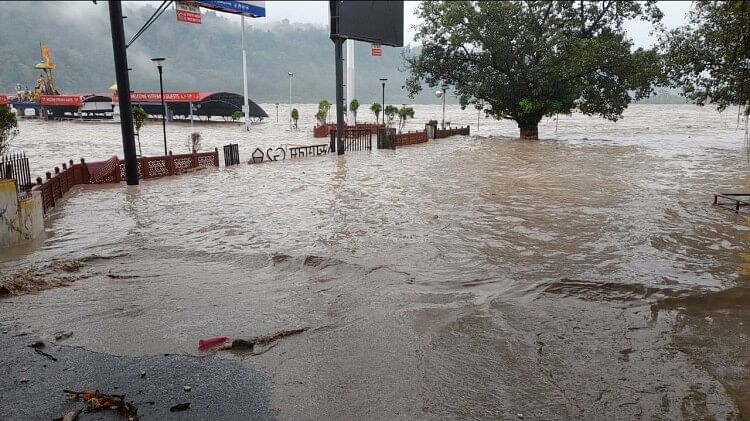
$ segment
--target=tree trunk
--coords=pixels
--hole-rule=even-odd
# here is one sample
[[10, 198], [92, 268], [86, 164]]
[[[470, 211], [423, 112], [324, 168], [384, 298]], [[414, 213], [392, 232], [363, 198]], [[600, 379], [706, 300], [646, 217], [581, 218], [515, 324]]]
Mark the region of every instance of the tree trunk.
[[532, 123], [526, 124], [518, 123], [520, 131], [520, 139], [525, 140], [539, 140], [538, 133], [538, 124], [535, 123], [531, 124]]

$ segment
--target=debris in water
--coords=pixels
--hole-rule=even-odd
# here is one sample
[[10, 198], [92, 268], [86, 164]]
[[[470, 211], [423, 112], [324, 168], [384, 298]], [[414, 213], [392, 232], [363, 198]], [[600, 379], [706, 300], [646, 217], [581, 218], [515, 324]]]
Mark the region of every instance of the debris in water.
[[[251, 351], [255, 355], [259, 355], [269, 350], [275, 346], [277, 341], [283, 338], [305, 332], [310, 329], [307, 327], [303, 328], [290, 330], [283, 330], [267, 336], [259, 336], [249, 339], [234, 339], [229, 345], [222, 348], [223, 349], [228, 349], [246, 351]], [[256, 346], [264, 347], [259, 350]]]
[[216, 346], [224, 344], [228, 339], [228, 337], [222, 336], [215, 337], [207, 338], [199, 340], [199, 350], [203, 351]]
[[146, 376], [146, 372], [145, 370], [141, 370], [140, 373], [140, 377], [143, 378]]
[[138, 278], [141, 276], [137, 275], [121, 275], [115, 274], [111, 272], [108, 272], [107, 275], [109, 278], [114, 279], [131, 279]]
[[47, 358], [53, 361], [58, 361], [57, 358], [39, 349], [35, 349], [35, 352], [46, 357]]
[[0, 297], [19, 295], [26, 293], [44, 290], [56, 287], [67, 286], [73, 283], [76, 279], [66, 276], [61, 276], [55, 277], [51, 274], [43, 271], [25, 270], [0, 277]]
[[27, 346], [29, 347], [34, 348], [41, 348], [45, 347], [45, 343], [43, 341], [39, 340], [36, 341], [31, 344]]
[[176, 412], [188, 410], [190, 407], [190, 402], [185, 402], [187, 403], [181, 403], [170, 407], [170, 412]]
[[113, 410], [125, 417], [129, 421], [138, 421], [137, 408], [132, 402], [127, 402], [124, 395], [105, 394], [101, 393], [97, 390], [88, 390], [80, 392], [64, 389], [63, 392], [71, 395], [75, 398], [81, 398], [86, 404], [87, 411], [109, 410]]
[[29, 380], [26, 378], [22, 378], [18, 381], [20, 381], [20, 383], [27, 383]]
[[190, 386], [187, 385], [183, 387], [184, 391], [186, 392], [190, 392], [191, 390], [191, 386]]
[[85, 265], [81, 261], [75, 260], [68, 261], [59, 261], [52, 263], [51, 267], [62, 270], [66, 272], [75, 272]]
[[73, 334], [73, 332], [71, 331], [64, 332], [63, 330], [63, 332], [59, 332], [55, 334], [55, 340], [59, 342], [60, 341], [64, 340], [71, 337]]

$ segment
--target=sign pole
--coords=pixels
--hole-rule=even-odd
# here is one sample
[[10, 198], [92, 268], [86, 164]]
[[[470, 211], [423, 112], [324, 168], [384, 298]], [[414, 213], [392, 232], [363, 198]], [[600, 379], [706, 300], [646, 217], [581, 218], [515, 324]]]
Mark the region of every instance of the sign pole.
[[119, 101], [121, 126], [126, 178], [127, 185], [139, 185], [134, 135], [134, 130], [131, 106], [129, 80], [122, 12], [121, 1], [108, 1], [110, 19], [113, 50]]
[[335, 68], [336, 78], [336, 101], [337, 123], [336, 127], [337, 137], [336, 147], [338, 155], [344, 155], [344, 143], [343, 139], [344, 129], [344, 117], [343, 80], [343, 38], [337, 36], [334, 40], [335, 46], [335, 54], [336, 64]]
[[241, 29], [242, 33], [241, 37], [242, 49], [243, 80], [243, 92], [244, 96], [242, 110], [244, 114], [245, 129], [249, 132], [249, 100], [248, 96], [247, 73], [247, 65], [245, 45], [245, 17], [243, 14], [241, 17]]
[[346, 88], [347, 92], [346, 96], [347, 100], [348, 120], [349, 124], [353, 125], [355, 119], [353, 110], [351, 110], [351, 101], [355, 99], [355, 40], [351, 39], [346, 41], [347, 53], [347, 81]]

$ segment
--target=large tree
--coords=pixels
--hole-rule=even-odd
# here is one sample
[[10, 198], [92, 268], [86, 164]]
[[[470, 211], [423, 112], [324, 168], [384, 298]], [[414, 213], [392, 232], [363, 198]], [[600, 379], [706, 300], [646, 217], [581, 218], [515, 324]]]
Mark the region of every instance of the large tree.
[[609, 1], [426, 1], [421, 3], [417, 13], [422, 20], [415, 38], [422, 43], [422, 49], [418, 55], [405, 58], [411, 73], [406, 85], [412, 95], [419, 92], [424, 82], [431, 87], [453, 86], [462, 106], [479, 102], [484, 103], [486, 114], [499, 119], [511, 119], [517, 122], [521, 138], [538, 139], [538, 123], [545, 116], [570, 113], [574, 110], [616, 121], [631, 101], [649, 95], [660, 74], [659, 55], [655, 50], [634, 49], [623, 28], [624, 21], [639, 18], [656, 24], [663, 16], [653, 1], [639, 2]]
[[723, 110], [732, 105], [739, 105], [745, 115], [750, 114], [750, 1], [732, 0], [728, 1], [694, 1], [689, 16], [689, 23], [666, 33], [661, 40], [668, 75], [674, 86], [683, 88], [683, 94], [700, 105], [710, 102], [716, 105], [719, 110]]

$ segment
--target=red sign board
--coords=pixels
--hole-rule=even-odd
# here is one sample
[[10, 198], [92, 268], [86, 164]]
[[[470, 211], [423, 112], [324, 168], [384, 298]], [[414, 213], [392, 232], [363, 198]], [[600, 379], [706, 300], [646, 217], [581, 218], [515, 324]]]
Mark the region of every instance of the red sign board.
[[199, 7], [189, 2], [177, 1], [175, 4], [176, 15], [177, 21], [178, 21], [196, 24], [201, 24], [201, 15]]
[[76, 95], [42, 95], [40, 99], [41, 105], [50, 106], [71, 106], [80, 107], [82, 103], [80, 96]]
[[4, 105], [8, 103], [8, 99], [7, 96], [3, 95], [0, 95], [0, 105]]
[[374, 56], [382, 56], [382, 49], [380, 44], [372, 44], [371, 55]]
[[[198, 102], [201, 100], [201, 96], [199, 92], [164, 92], [164, 101], [173, 103], [178, 102]], [[161, 97], [159, 92], [131, 92], [131, 102], [147, 102], [156, 103], [161, 102]], [[113, 101], [118, 101], [118, 96], [114, 94]]]

